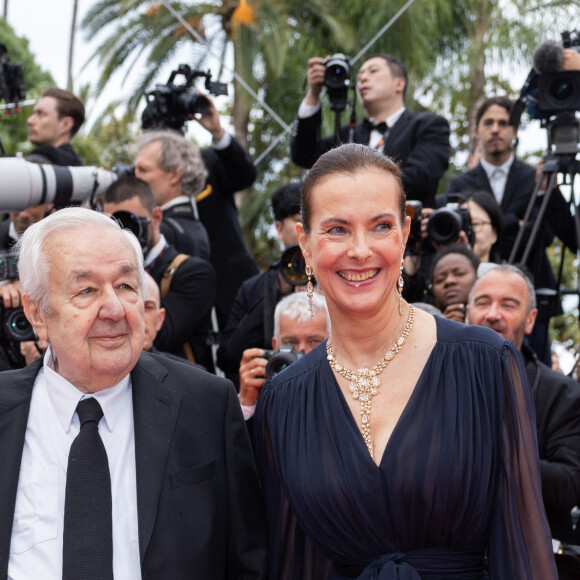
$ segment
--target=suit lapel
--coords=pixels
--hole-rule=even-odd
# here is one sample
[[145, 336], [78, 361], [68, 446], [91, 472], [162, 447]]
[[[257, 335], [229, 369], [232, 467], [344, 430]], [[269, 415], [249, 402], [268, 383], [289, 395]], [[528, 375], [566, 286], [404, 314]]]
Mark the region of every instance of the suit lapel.
[[16, 496], [21, 462], [32, 391], [35, 379], [42, 365], [42, 358], [19, 372], [3, 374], [0, 395], [0, 463], [1, 468], [0, 485], [0, 577], [5, 578], [7, 574], [7, 570]]
[[163, 383], [168, 371], [149, 354], [143, 354], [131, 375], [132, 380], [135, 444], [139, 541], [141, 564], [152, 534], [160, 495], [166, 471], [166, 465], [180, 404], [180, 395], [167, 384]]
[[383, 149], [384, 154], [390, 157], [396, 158], [398, 155], [399, 147], [398, 143], [402, 134], [408, 129], [408, 123], [413, 114], [407, 109], [406, 109], [399, 118], [392, 128], [389, 129], [388, 134]]

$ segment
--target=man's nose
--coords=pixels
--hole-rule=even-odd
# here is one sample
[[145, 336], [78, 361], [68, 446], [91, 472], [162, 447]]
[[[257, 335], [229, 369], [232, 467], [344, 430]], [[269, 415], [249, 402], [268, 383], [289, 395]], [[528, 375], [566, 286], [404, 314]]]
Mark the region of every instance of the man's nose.
[[102, 305], [99, 314], [101, 318], [107, 318], [113, 320], [121, 320], [125, 315], [124, 308], [116, 292], [113, 289], [109, 289], [104, 292]]
[[500, 311], [496, 304], [491, 304], [485, 315], [486, 319], [491, 320], [496, 320], [501, 316]]

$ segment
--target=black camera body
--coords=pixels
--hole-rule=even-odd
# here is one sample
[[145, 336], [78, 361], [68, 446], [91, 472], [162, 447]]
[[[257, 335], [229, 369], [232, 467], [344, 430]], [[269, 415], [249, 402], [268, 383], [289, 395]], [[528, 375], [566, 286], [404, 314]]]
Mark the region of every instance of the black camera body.
[[149, 234], [148, 226], [150, 222], [147, 218], [140, 216], [133, 212], [119, 210], [110, 216], [117, 221], [123, 229], [127, 229], [133, 233], [138, 240], [143, 251], [145, 252], [148, 247], [148, 232]]
[[4, 251], [0, 251], [0, 279], [7, 280], [16, 280], [18, 277], [18, 271], [17, 267], [18, 261], [18, 255]]
[[325, 67], [325, 84], [330, 102], [330, 108], [334, 111], [342, 111], [346, 109], [348, 98], [348, 89], [350, 84], [351, 72], [350, 59], [343, 54], [337, 53], [321, 62]]
[[8, 103], [17, 103], [26, 99], [26, 90], [22, 66], [20, 63], [12, 63], [6, 55], [8, 50], [4, 44], [0, 44], [0, 100], [4, 100]]
[[304, 351], [297, 351], [292, 345], [282, 345], [278, 350], [265, 350], [263, 355], [268, 361], [266, 368], [266, 376], [269, 378], [278, 374], [304, 355]]
[[407, 254], [416, 254], [416, 245], [420, 242], [421, 236], [421, 225], [423, 206], [421, 201], [415, 200], [406, 201], [406, 217], [410, 217], [410, 229], [405, 252]]
[[471, 245], [473, 245], [474, 237], [470, 214], [468, 209], [463, 207], [458, 203], [449, 203], [444, 206], [434, 211], [429, 217], [427, 225], [428, 239], [439, 244], [448, 245], [456, 242], [461, 231], [465, 232]]
[[[186, 122], [190, 120], [191, 115], [206, 113], [209, 106], [209, 101], [205, 96], [191, 89], [196, 78], [205, 77], [205, 89], [213, 95], [227, 95], [227, 84], [216, 82], [211, 82], [211, 71], [192, 70], [188, 65], [182, 64], [170, 76], [166, 85], [158, 85], [152, 90], [145, 94], [147, 105], [142, 114], [142, 129], [159, 128], [167, 128], [181, 131]], [[174, 83], [175, 79], [179, 74], [185, 78], [185, 82], [180, 85]]]

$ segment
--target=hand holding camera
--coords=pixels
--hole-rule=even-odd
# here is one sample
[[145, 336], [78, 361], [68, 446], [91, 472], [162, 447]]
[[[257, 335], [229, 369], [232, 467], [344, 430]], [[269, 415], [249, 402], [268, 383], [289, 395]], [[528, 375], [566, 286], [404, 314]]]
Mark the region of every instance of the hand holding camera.
[[258, 398], [259, 393], [266, 380], [266, 367], [268, 360], [263, 358], [264, 350], [260, 348], [251, 348], [244, 350], [239, 371], [240, 385], [239, 398], [241, 405], [251, 406], [255, 404]]

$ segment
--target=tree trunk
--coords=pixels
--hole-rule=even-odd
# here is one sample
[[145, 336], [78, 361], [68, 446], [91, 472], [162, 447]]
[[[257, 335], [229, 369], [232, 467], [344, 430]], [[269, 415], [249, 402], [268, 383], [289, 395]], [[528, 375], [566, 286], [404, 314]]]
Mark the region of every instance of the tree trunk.
[[78, 8], [78, 0], [73, 0], [73, 13], [70, 34], [70, 38], [68, 59], [67, 80], [67, 88], [69, 91], [73, 91], [73, 64], [74, 44], [76, 28]]
[[470, 86], [469, 91], [468, 111], [470, 122], [470, 136], [472, 139], [475, 120], [475, 114], [484, 96], [486, 78], [485, 73], [486, 55], [485, 57], [486, 41], [486, 36], [491, 26], [494, 7], [492, 3], [486, 1], [475, 3], [477, 12], [471, 37], [473, 54], [470, 59], [469, 70], [469, 82]]

